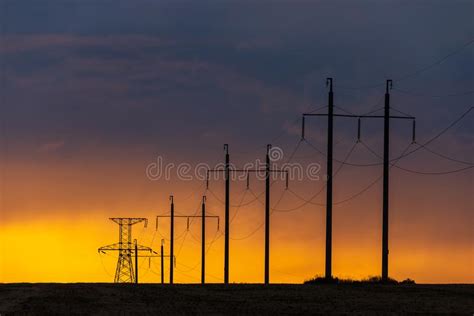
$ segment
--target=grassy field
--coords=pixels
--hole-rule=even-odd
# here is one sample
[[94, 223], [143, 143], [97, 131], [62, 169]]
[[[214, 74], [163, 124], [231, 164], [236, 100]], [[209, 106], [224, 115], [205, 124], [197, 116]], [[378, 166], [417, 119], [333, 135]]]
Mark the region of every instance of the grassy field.
[[247, 284], [233, 284], [229, 286], [217, 285], [173, 285], [141, 284], [137, 286], [132, 285], [100, 284], [80, 284], [0, 284], [0, 315], [7, 315], [11, 313], [30, 314], [109, 314], [126, 313], [177, 315], [184, 314], [342, 314], [394, 314], [417, 313], [427, 314], [440, 313], [474, 315], [474, 285], [390, 285], [368, 284], [284, 285], [272, 285], [268, 286]]

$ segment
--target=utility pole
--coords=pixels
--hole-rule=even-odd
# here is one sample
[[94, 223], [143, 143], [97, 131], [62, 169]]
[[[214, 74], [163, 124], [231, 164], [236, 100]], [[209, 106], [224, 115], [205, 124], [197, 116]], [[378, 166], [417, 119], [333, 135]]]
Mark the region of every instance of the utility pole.
[[205, 247], [205, 235], [206, 229], [205, 231], [206, 213], [206, 206], [205, 201], [206, 203], [206, 198], [207, 197], [203, 196], [202, 203], [202, 217], [201, 222], [202, 220], [201, 240], [202, 244], [201, 253], [201, 283], [205, 285], [205, 252], [206, 254]]
[[305, 141], [305, 116], [327, 116], [327, 147], [326, 190], [326, 233], [325, 256], [325, 278], [329, 280], [332, 279], [332, 215], [333, 193], [333, 138], [334, 106], [333, 78], [326, 78], [326, 86], [329, 86], [328, 99], [328, 114], [321, 114], [303, 113], [301, 139]]
[[270, 172], [271, 170], [269, 153], [272, 146], [269, 143], [267, 146], [266, 158], [265, 173], [265, 189], [266, 187], [265, 194], [265, 253], [264, 276], [264, 283], [269, 285], [269, 269], [270, 253], [269, 249], [270, 245]]
[[383, 169], [383, 207], [382, 240], [382, 281], [388, 281], [388, 223], [389, 219], [388, 215], [389, 207], [389, 170], [390, 166], [389, 149], [390, 132], [389, 125], [390, 119], [406, 119], [413, 120], [413, 140], [415, 136], [415, 117], [411, 116], [390, 116], [390, 97], [389, 90], [392, 85], [392, 80], [386, 80], [386, 86], [384, 115], [362, 115], [340, 114], [333, 114], [334, 107], [333, 100], [332, 78], [327, 78], [327, 84], [329, 84], [328, 107], [328, 114], [303, 113], [302, 128], [302, 140], [305, 140], [305, 116], [328, 116], [328, 122], [327, 180], [327, 194], [326, 239], [326, 266], [325, 277], [328, 279], [332, 278], [331, 270], [332, 264], [332, 197], [333, 175], [332, 171], [333, 151], [333, 117], [358, 118], [358, 143], [360, 140], [360, 124], [361, 119], [370, 118], [384, 118], [384, 146]]
[[[264, 274], [264, 284], [267, 285], [270, 283], [270, 214], [271, 205], [270, 194], [270, 183], [271, 173], [277, 173], [286, 172], [286, 186], [288, 186], [288, 174], [286, 170], [280, 170], [272, 169], [271, 165], [270, 152], [272, 148], [272, 144], [267, 144], [265, 166], [265, 230], [265, 235]], [[262, 171], [258, 169], [256, 170], [248, 170], [248, 172], [258, 172]], [[241, 171], [240, 169], [235, 171]]]
[[170, 214], [171, 218], [170, 223], [170, 280], [170, 284], [173, 284], [173, 273], [174, 267], [173, 263], [174, 253], [174, 199], [172, 195], [170, 197], [171, 204], [170, 207]]
[[333, 122], [334, 118], [333, 113], [334, 106], [333, 101], [333, 78], [327, 78], [326, 85], [329, 85], [328, 102], [328, 116], [327, 114], [328, 122], [327, 145], [327, 183], [326, 194], [327, 192], [326, 201], [326, 251], [325, 274], [325, 279], [332, 279], [332, 207], [333, 171]]
[[135, 249], [135, 284], [138, 284], [138, 248], [137, 239], [134, 239]]
[[[219, 216], [213, 215], [206, 215], [206, 205], [205, 207], [206, 196], [203, 196], [201, 205], [202, 213], [201, 215], [174, 215], [174, 200], [172, 199], [171, 215], [156, 215], [156, 228], [158, 230], [159, 218], [171, 218], [172, 227], [170, 239], [170, 242], [173, 243], [174, 235], [174, 220], [177, 218], [183, 218], [187, 219], [187, 229], [189, 232], [190, 226], [190, 219], [193, 218], [201, 219], [202, 221], [201, 233], [202, 237], [201, 258], [202, 258], [201, 267], [201, 283], [205, 283], [205, 238], [206, 224], [205, 218], [212, 218], [217, 219], [217, 230], [221, 229], [220, 228], [220, 220]], [[173, 248], [171, 248], [170, 255], [171, 266], [174, 258]], [[170, 277], [170, 283], [172, 283], [172, 279]]]
[[224, 270], [224, 284], [229, 284], [229, 252], [230, 254], [229, 245], [230, 223], [229, 219], [230, 217], [230, 169], [230, 164], [229, 145], [224, 143], [225, 160], [224, 169], [216, 169], [208, 170], [207, 172], [206, 187], [208, 187], [209, 177], [209, 172], [224, 172], [225, 188], [224, 214]]
[[225, 224], [225, 232], [224, 237], [225, 241], [224, 250], [224, 284], [229, 284], [229, 237], [230, 225], [229, 221], [230, 205], [230, 165], [229, 148], [228, 144], [224, 144], [225, 156], [225, 220], [224, 218]]
[[161, 241], [161, 251], [160, 255], [161, 259], [161, 284], [164, 284], [164, 244], [165, 240], [163, 238]]
[[383, 207], [382, 240], [382, 281], [388, 281], [388, 268], [389, 240], [388, 242], [389, 234], [389, 163], [390, 157], [389, 159], [390, 125], [390, 97], [389, 90], [392, 86], [392, 80], [387, 80], [386, 83], [385, 102], [384, 109], [384, 144], [383, 167]]

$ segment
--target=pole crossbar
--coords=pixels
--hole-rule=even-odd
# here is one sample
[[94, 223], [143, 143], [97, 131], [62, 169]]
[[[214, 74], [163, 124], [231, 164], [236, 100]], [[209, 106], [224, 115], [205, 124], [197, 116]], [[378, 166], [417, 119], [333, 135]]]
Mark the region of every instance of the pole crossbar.
[[[192, 218], [196, 218], [200, 219], [203, 217], [200, 215], [174, 215], [174, 218], [186, 218], [187, 220], [187, 229], [188, 231], [190, 226], [189, 219]], [[220, 217], [217, 215], [206, 215], [205, 218], [210, 218], [217, 219], [217, 229], [219, 232], [220, 228]], [[158, 223], [159, 218], [171, 218], [171, 215], [157, 215], [156, 218], [156, 229], [158, 229], [159, 221]]]
[[[342, 114], [334, 114], [331, 116], [336, 117], [355, 118], [385, 118], [385, 116], [383, 115], [360, 115]], [[413, 116], [391, 116], [388, 118], [393, 119], [410, 119], [414, 120], [417, 118]], [[323, 114], [325, 113], [318, 114], [306, 113], [301, 114], [305, 117], [306, 116], [318, 116], [325, 117], [329, 115], [330, 114]]]

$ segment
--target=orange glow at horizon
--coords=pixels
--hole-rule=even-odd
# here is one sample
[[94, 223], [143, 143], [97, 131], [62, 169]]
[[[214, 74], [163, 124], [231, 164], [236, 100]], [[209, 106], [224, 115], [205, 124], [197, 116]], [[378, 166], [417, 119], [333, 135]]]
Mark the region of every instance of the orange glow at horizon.
[[[112, 282], [117, 258], [115, 252], [105, 255], [97, 253], [97, 248], [108, 243], [116, 242], [117, 234], [117, 227], [111, 223], [91, 223], [87, 221], [76, 222], [72, 228], [63, 228], [69, 224], [63, 221], [15, 225], [2, 229], [0, 235], [1, 243], [0, 278], [1, 282]], [[391, 277], [398, 279], [412, 278], [421, 283], [473, 283], [472, 266], [464, 259], [472, 249], [451, 249], [449, 257], [445, 256], [446, 250], [438, 247], [404, 251], [401, 244], [391, 251]], [[272, 240], [275, 244], [271, 250], [271, 283], [300, 283], [316, 275], [322, 275], [324, 270], [324, 250], [322, 241], [313, 245], [307, 242], [299, 246], [294, 242], [276, 241]], [[355, 245], [342, 247], [334, 245], [334, 275], [343, 278], [361, 279], [378, 274], [380, 261], [377, 249], [360, 249]], [[262, 283], [263, 277], [263, 238], [258, 238], [259, 242], [240, 243], [231, 241], [231, 282], [241, 282]], [[198, 283], [200, 279], [200, 245], [198, 241], [193, 240], [188, 247], [183, 247], [179, 256], [175, 273], [176, 283]], [[207, 254], [207, 283], [222, 283], [223, 244], [221, 239]], [[140, 258], [140, 281], [146, 283], [160, 283], [160, 264], [159, 259], [148, 260]], [[146, 230], [136, 227], [141, 243], [149, 246], [154, 233], [154, 228], [150, 227]], [[159, 252], [160, 238], [155, 235], [155, 240], [151, 245]], [[168, 279], [169, 261], [165, 260], [165, 280]], [[195, 226], [194, 233], [199, 238], [199, 227]], [[185, 229], [184, 225], [176, 225], [181, 229]], [[168, 242], [164, 253], [168, 253]], [[177, 238], [177, 246], [181, 244]]]
[[[57, 164], [42, 168], [26, 164], [10, 165], [7, 192], [4, 208], [12, 211], [3, 213], [0, 228], [0, 282], [112, 282], [117, 259], [114, 253], [99, 255], [96, 248], [117, 242], [118, 226], [107, 217], [147, 217], [149, 221], [148, 229], [139, 224], [133, 227], [134, 236], [142, 244], [159, 251], [160, 240], [168, 237], [169, 221], [164, 218], [155, 232], [155, 216], [169, 211], [168, 194], [174, 193], [177, 212], [190, 215], [199, 210], [199, 201], [205, 187], [196, 182], [164, 181], [152, 182], [144, 176], [145, 158], [140, 157], [123, 163], [102, 161], [83, 165]], [[447, 188], [442, 195], [433, 193], [440, 189], [427, 183], [415, 195], [410, 188], [422, 185], [412, 180], [409, 187], [400, 184], [409, 181], [400, 175], [394, 176], [390, 236], [390, 276], [399, 280], [410, 278], [419, 283], [474, 283], [473, 267], [472, 218], [452, 217], [457, 209], [464, 212], [471, 207], [466, 191], [449, 189], [449, 181], [461, 181], [458, 176], [441, 185]], [[298, 283], [324, 273], [325, 206], [307, 205], [298, 211], [289, 213], [273, 213], [271, 219], [271, 246], [270, 277], [272, 283]], [[333, 251], [333, 273], [338, 277], [359, 279], [380, 274], [380, 208], [379, 187], [350, 204], [334, 206]], [[263, 278], [263, 230], [256, 230], [263, 220], [263, 205], [256, 201], [249, 206], [230, 209], [232, 218], [230, 248], [230, 282], [261, 282]], [[194, 222], [187, 234], [185, 221], [177, 220], [175, 250], [177, 256], [176, 283], [197, 283], [200, 279], [200, 221]], [[221, 216], [221, 229], [218, 233], [212, 220], [207, 225], [207, 242], [211, 243], [216, 238], [207, 254], [207, 281], [211, 283], [223, 282], [223, 205], [207, 191], [209, 212]], [[140, 259], [140, 282], [160, 282], [160, 268], [159, 259]], [[369, 181], [349, 173], [338, 180], [335, 192], [335, 201], [351, 194], [353, 190], [349, 184], [358, 181]], [[303, 196], [310, 196], [322, 182], [292, 183]], [[232, 204], [237, 204], [245, 192], [245, 183], [232, 183]], [[289, 208], [302, 202], [285, 192], [285, 200], [278, 207]], [[285, 187], [281, 182], [271, 189], [274, 205]], [[210, 187], [213, 193], [222, 197], [222, 182], [216, 181]], [[252, 184], [254, 192], [262, 192], [264, 184], [254, 180]], [[422, 196], [429, 197], [431, 208], [426, 210]], [[254, 198], [247, 192], [245, 202]], [[166, 240], [165, 253], [169, 251], [169, 244]], [[317, 201], [324, 202], [322, 195]]]

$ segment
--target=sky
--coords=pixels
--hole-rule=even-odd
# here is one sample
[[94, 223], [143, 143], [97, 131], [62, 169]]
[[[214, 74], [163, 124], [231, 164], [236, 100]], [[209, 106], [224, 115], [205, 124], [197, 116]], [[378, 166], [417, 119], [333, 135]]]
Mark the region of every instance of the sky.
[[[0, 121], [1, 125], [0, 282], [112, 282], [117, 258], [115, 253], [98, 254], [98, 247], [117, 242], [118, 228], [108, 217], [148, 217], [148, 227], [138, 224], [132, 229], [141, 244], [158, 249], [163, 238], [168, 252], [169, 224], [165, 218], [155, 230], [155, 216], [169, 211], [169, 195], [174, 195], [177, 213], [193, 215], [199, 210], [201, 198], [206, 194], [209, 213], [221, 216], [220, 230], [210, 221], [207, 227], [207, 269], [209, 282], [223, 282], [223, 179], [212, 179], [207, 190], [203, 179], [179, 177], [178, 164], [218, 166], [224, 159], [223, 144], [229, 144], [230, 159], [237, 168], [264, 158], [267, 143], [282, 150], [283, 155], [276, 167], [289, 160], [306, 168], [316, 163], [319, 177], [291, 179], [287, 191], [283, 179], [276, 180], [271, 189], [271, 282], [296, 283], [324, 273], [325, 217], [325, 157], [314, 149], [326, 150], [326, 120], [314, 117], [306, 119], [306, 142], [300, 142], [302, 112], [325, 113], [327, 102], [326, 77], [333, 77], [336, 112], [382, 114], [385, 80], [392, 79], [391, 102], [393, 114], [416, 116], [416, 141], [422, 144], [442, 131], [473, 106], [474, 66], [474, 4], [470, 1], [280, 1], [42, 0], [0, 0]], [[474, 283], [472, 169], [446, 174], [435, 174], [473, 166], [473, 111], [427, 146], [400, 160], [391, 170], [390, 213], [390, 275], [397, 279], [411, 278], [420, 283]], [[363, 120], [361, 128], [361, 142], [357, 142], [357, 120], [336, 118], [334, 157], [355, 164], [375, 164], [366, 168], [344, 164], [334, 179], [334, 205], [333, 232], [333, 275], [358, 279], [380, 274], [382, 188], [380, 159], [366, 147], [381, 155], [383, 146], [383, 128], [381, 120]], [[234, 179], [231, 184], [230, 282], [263, 282], [263, 182], [252, 175], [248, 191], [245, 179]], [[200, 221], [193, 221], [188, 232], [185, 221], [176, 220], [176, 282], [200, 282]], [[391, 158], [398, 157], [407, 148], [413, 151], [411, 121], [391, 120]], [[160, 265], [156, 259], [139, 261], [143, 282], [159, 282]], [[169, 176], [153, 177], [149, 172], [159, 163], [170, 168]]]

